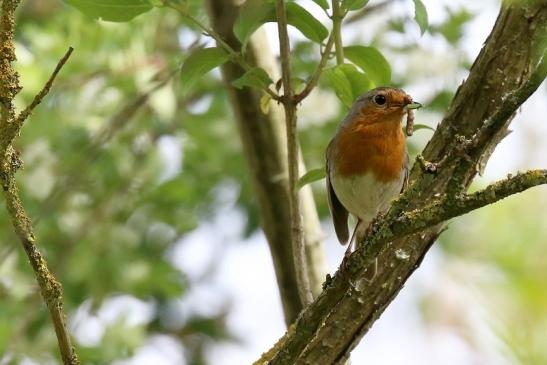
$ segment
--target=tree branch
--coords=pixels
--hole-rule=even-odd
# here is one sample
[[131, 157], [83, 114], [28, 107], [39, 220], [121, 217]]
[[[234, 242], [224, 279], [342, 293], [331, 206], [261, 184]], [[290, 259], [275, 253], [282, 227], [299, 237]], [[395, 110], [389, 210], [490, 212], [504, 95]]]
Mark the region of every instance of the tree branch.
[[344, 53], [342, 40], [341, 27], [344, 16], [340, 8], [340, 0], [331, 0], [332, 10], [332, 16], [334, 41], [335, 46], [336, 62], [338, 66], [344, 63]]
[[481, 128], [476, 132], [472, 138], [474, 147], [480, 144], [485, 145], [487, 140], [497, 133], [503, 126], [506, 120], [511, 117], [511, 116], [518, 107], [532, 95], [546, 78], [547, 68], [547, 55], [544, 54], [535, 68], [530, 77], [525, 83], [516, 90], [503, 97], [503, 102], [494, 114], [486, 120]]
[[[0, 127], [4, 130], [10, 128], [10, 123], [14, 117], [14, 111], [13, 100], [21, 88], [19, 84], [19, 76], [12, 67], [11, 63], [16, 60], [15, 51], [13, 40], [15, 29], [15, 18], [14, 13], [21, 0], [7, 0], [1, 2], [0, 25], [0, 117]], [[0, 146], [7, 146], [10, 142], [5, 142], [5, 138], [0, 138]], [[0, 151], [6, 151], [3, 147]]]
[[48, 80], [41, 90], [34, 98], [30, 105], [26, 108], [18, 115], [16, 119], [16, 123], [20, 129], [23, 124], [30, 115], [35, 108], [41, 103], [43, 99], [49, 92], [51, 88], [56, 77], [71, 55], [73, 51], [73, 47], [69, 47], [67, 51], [63, 57], [59, 61], [53, 72]]
[[[274, 352], [270, 365], [305, 364], [341, 364], [401, 289], [408, 278], [419, 265], [426, 253], [443, 229], [441, 218], [447, 219], [454, 213], [463, 214], [466, 209], [477, 207], [545, 181], [545, 170], [529, 172], [493, 185], [480, 192], [461, 196], [448, 194], [449, 183], [455, 175], [462, 183], [462, 191], [466, 190], [477, 172], [476, 165], [481, 160], [487, 160], [494, 144], [499, 142], [499, 136], [505, 133], [513, 115], [523, 100], [506, 106], [505, 97], [512, 94], [528, 82], [543, 55], [537, 52], [537, 45], [541, 43], [547, 21], [547, 9], [543, 2], [529, 2], [524, 5], [507, 1], [503, 5], [495, 25], [483, 48], [472, 67], [468, 78], [457, 91], [449, 110], [422, 154], [425, 161], [439, 161], [458, 145], [452, 142], [456, 136], [471, 136], [483, 126], [485, 121], [503, 107], [508, 110], [493, 137], [477, 145], [477, 152], [466, 158], [455, 153], [450, 154], [441, 168], [434, 173], [426, 173], [418, 163], [412, 169], [410, 187], [392, 206], [386, 216], [379, 218], [372, 232], [325, 286], [325, 290], [301, 314], [282, 344]], [[430, 205], [442, 197], [445, 205], [443, 212], [452, 212], [438, 219], [431, 219], [420, 228], [419, 233], [413, 234], [404, 221], [415, 214], [417, 224], [419, 211], [430, 214], [441, 206]], [[377, 263], [376, 275], [371, 282], [366, 272], [373, 262]], [[409, 230], [403, 237], [397, 240], [396, 230]]]
[[[265, 114], [260, 110], [259, 103], [262, 93], [251, 88], [235, 89], [231, 82], [242, 76], [244, 70], [236, 63], [227, 63], [222, 66], [223, 77], [238, 128], [247, 162], [261, 217], [261, 224], [271, 253], [287, 326], [294, 321], [303, 308], [297, 288], [294, 258], [292, 251], [291, 239], [287, 156], [286, 129], [282, 107], [277, 102], [270, 102], [269, 112]], [[323, 280], [326, 274], [322, 244], [323, 236], [311, 189], [307, 186], [300, 190], [300, 202], [304, 225], [304, 235], [310, 279], [314, 293], [319, 294]], [[206, 1], [212, 25], [217, 33], [235, 50], [239, 50], [241, 45], [233, 33], [233, 25], [238, 15], [240, 1]], [[245, 55], [250, 65], [262, 67], [275, 79], [280, 78], [277, 60], [271, 51], [265, 31], [260, 29], [250, 38]], [[304, 170], [305, 166], [301, 163], [300, 170]]]
[[295, 102], [299, 103], [306, 98], [315, 87], [316, 86], [329, 58], [334, 42], [334, 32], [331, 32], [326, 44], [321, 58], [319, 62], [315, 71], [303, 90], [299, 94], [295, 96]]
[[[1, 2], [0, 25], [0, 110], [2, 114], [0, 120], [0, 177], [7, 208], [15, 231], [26, 253], [34, 272], [43, 298], [47, 306], [54, 325], [62, 360], [65, 365], [75, 365], [80, 363], [72, 346], [70, 337], [65, 324], [65, 318], [62, 301], [62, 287], [49, 270], [45, 261], [35, 244], [35, 238], [30, 219], [22, 205], [18, 190], [15, 181], [15, 173], [21, 165], [18, 155], [11, 145], [14, 137], [18, 134], [23, 123], [32, 110], [48, 92], [58, 71], [66, 59], [62, 59], [56, 70], [44, 88], [35, 98], [32, 104], [17, 118], [15, 117], [14, 98], [21, 88], [18, 80], [18, 75], [11, 64], [15, 59], [13, 40], [15, 25], [14, 13], [20, 1], [16, 0], [5, 0]], [[70, 50], [66, 56], [67, 59], [70, 54]]]
[[519, 173], [506, 179], [502, 180], [488, 186], [484, 189], [471, 194], [466, 194], [445, 199], [440, 199], [421, 209], [403, 212], [399, 217], [395, 218], [389, 228], [392, 233], [384, 237], [378, 242], [385, 243], [422, 230], [429, 227], [436, 225], [452, 218], [457, 217], [483, 207], [497, 202], [510, 196], [521, 192], [538, 185], [547, 184], [547, 170], [532, 170], [524, 173]]
[[288, 154], [289, 182], [290, 210], [292, 238], [292, 249], [295, 260], [296, 274], [300, 299], [305, 306], [309, 304], [313, 299], [307, 264], [303, 233], [303, 225], [300, 211], [300, 207], [297, 184], [299, 176], [298, 147], [297, 127], [296, 104], [292, 83], [290, 67], [290, 47], [287, 29], [288, 26], [285, 5], [285, 0], [277, 0], [276, 10], [280, 47], [282, 77], [283, 89], [284, 93], [282, 101], [285, 112]]
[[35, 238], [30, 219], [22, 205], [13, 174], [15, 171], [6, 172], [6, 166], [2, 166], [2, 180], [4, 196], [9, 214], [16, 233], [24, 248], [37, 280], [41, 294], [49, 310], [55, 330], [63, 363], [66, 365], [75, 365], [80, 364], [76, 353], [71, 343], [70, 336], [66, 327], [62, 299], [62, 287], [48, 268], [47, 263], [40, 253], [35, 243]]

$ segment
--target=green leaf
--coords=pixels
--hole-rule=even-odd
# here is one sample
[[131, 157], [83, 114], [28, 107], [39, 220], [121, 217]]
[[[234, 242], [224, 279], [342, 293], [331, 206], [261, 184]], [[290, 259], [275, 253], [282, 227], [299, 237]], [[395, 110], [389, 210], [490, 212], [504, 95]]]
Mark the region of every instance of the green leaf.
[[85, 14], [93, 18], [116, 22], [123, 22], [128, 21], [141, 14], [147, 12], [153, 8], [153, 6], [149, 0], [63, 0], [68, 4], [76, 8]]
[[353, 94], [352, 86], [342, 69], [338, 67], [335, 67], [324, 70], [324, 74], [335, 91], [336, 95], [340, 100], [347, 108], [351, 107], [354, 99]]
[[325, 74], [334, 89], [337, 96], [347, 108], [350, 108], [357, 97], [363, 94], [370, 89], [372, 85], [369, 79], [353, 65], [349, 64], [342, 64], [325, 70]]
[[[239, 16], [234, 25], [233, 31], [238, 40], [242, 43], [242, 48], [244, 49], [250, 37], [259, 27], [265, 23], [276, 21], [276, 12], [275, 5], [272, 1], [253, 0], [249, 0], [241, 7]], [[298, 29], [306, 37], [314, 42], [321, 43], [328, 35], [328, 30], [306, 10], [297, 4], [291, 2], [286, 5], [287, 15], [287, 22]]]
[[349, 80], [351, 87], [353, 96], [352, 97], [352, 104], [357, 98], [371, 89], [373, 85], [368, 77], [363, 73], [357, 69], [354, 65], [348, 64], [344, 64], [339, 66], [345, 74], [346, 78]]
[[244, 73], [241, 77], [233, 81], [232, 84], [235, 87], [240, 89], [246, 86], [261, 89], [265, 88], [269, 85], [273, 83], [266, 71], [263, 68], [255, 67]]
[[388, 85], [391, 81], [391, 68], [388, 62], [382, 54], [374, 47], [358, 46], [349, 46], [344, 48], [344, 54], [346, 58], [355, 64], [364, 71], [367, 75], [377, 86]]
[[316, 4], [320, 6], [322, 9], [327, 10], [330, 8], [329, 4], [327, 0], [313, 0]]
[[311, 170], [310, 170], [299, 179], [297, 184], [297, 188], [299, 189], [308, 184], [322, 179], [326, 177], [326, 172], [324, 166], [323, 168], [319, 168]]
[[422, 1], [420, 0], [414, 0], [415, 8], [415, 19], [419, 26], [422, 34], [427, 30], [428, 26], [428, 16], [427, 11]]
[[352, 10], [357, 10], [362, 8], [368, 4], [369, 0], [343, 0], [342, 3], [342, 7], [343, 9]]
[[239, 15], [234, 24], [233, 29], [234, 34], [241, 43], [243, 48], [245, 48], [250, 36], [263, 24], [267, 22], [275, 20], [275, 5], [271, 2], [265, 2], [257, 0], [247, 0], [240, 9]]
[[426, 129], [428, 130], [435, 131], [435, 128], [432, 127], [424, 124], [414, 124], [413, 129], [415, 131], [422, 129]]
[[202, 76], [216, 67], [220, 66], [229, 59], [229, 55], [223, 50], [217, 47], [212, 47], [210, 48], [202, 48], [195, 51], [186, 59], [181, 69], [181, 81], [184, 89], [186, 89]]
[[317, 43], [320, 43], [327, 38], [329, 33], [326, 27], [306, 10], [302, 7], [295, 3], [289, 2], [286, 7], [287, 11], [287, 20], [289, 24], [295, 27], [309, 39]]

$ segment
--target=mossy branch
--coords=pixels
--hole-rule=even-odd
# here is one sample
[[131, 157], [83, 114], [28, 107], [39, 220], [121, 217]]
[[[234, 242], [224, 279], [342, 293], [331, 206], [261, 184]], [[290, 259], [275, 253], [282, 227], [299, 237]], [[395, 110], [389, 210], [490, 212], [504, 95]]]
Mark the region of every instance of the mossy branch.
[[463, 194], [453, 197], [449, 197], [445, 199], [440, 199], [423, 208], [404, 212], [394, 219], [385, 232], [379, 242], [388, 242], [419, 231], [456, 217], [463, 215], [472, 211], [497, 202], [510, 196], [524, 191], [533, 187], [547, 183], [547, 170], [531, 170], [508, 178], [489, 185], [484, 189], [471, 194]]
[[13, 69], [12, 64], [16, 59], [15, 55], [13, 38], [16, 24], [14, 13], [20, 2], [19, 0], [5, 0], [1, 2], [0, 19], [0, 129], [0, 178], [8, 212], [15, 231], [26, 253], [35, 274], [41, 293], [50, 313], [54, 326], [63, 363], [67, 365], [76, 365], [80, 363], [71, 342], [70, 336], [66, 327], [62, 299], [62, 288], [48, 268], [47, 263], [40, 253], [35, 243], [35, 237], [30, 219], [22, 204], [15, 180], [15, 173], [22, 164], [17, 153], [13, 148], [11, 144], [19, 132], [25, 120], [46, 95], [51, 87], [55, 77], [70, 55], [71, 49], [63, 58], [42, 90], [34, 99], [30, 106], [17, 117], [13, 101], [20, 89], [18, 73]]
[[[525, 5], [512, 2], [504, 2], [493, 29], [471, 69], [468, 78], [457, 91], [450, 108], [412, 170], [410, 187], [394, 203], [386, 215], [378, 218], [374, 227], [359, 247], [325, 285], [325, 289], [300, 315], [294, 325], [294, 332], [287, 334], [281, 348], [276, 348], [268, 364], [273, 365], [300, 364], [343, 364], [349, 354], [399, 292], [444, 228], [445, 221], [540, 184], [547, 184], [547, 170], [528, 171], [493, 184], [483, 190], [470, 194], [465, 193], [477, 172], [477, 164], [488, 159], [495, 146], [505, 134], [515, 112], [536, 89], [545, 77], [543, 65], [543, 47], [538, 54], [538, 46], [544, 39], [544, 30], [547, 24], [547, 9], [541, 2], [530, 2]], [[370, 281], [370, 270], [374, 270], [374, 278]], [[457, 189], [452, 188], [454, 180], [458, 183]], [[487, 128], [488, 132], [478, 132]]]

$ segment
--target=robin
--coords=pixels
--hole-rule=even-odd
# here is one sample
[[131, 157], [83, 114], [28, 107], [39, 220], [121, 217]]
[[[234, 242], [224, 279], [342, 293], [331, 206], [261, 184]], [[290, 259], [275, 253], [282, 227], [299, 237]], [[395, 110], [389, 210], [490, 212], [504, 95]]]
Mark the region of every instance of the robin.
[[352, 214], [358, 220], [345, 255], [350, 254], [353, 241], [360, 242], [364, 237], [369, 226], [378, 213], [387, 211], [391, 201], [401, 192], [407, 181], [409, 159], [404, 135], [401, 124], [404, 115], [408, 114], [409, 119], [413, 116], [411, 110], [419, 108], [421, 104], [413, 102], [412, 98], [401, 89], [384, 87], [379, 87], [357, 98], [348, 114], [338, 126], [334, 137], [328, 145], [326, 153], [326, 180], [329, 205], [337, 237], [341, 244], [346, 244], [349, 238], [348, 223], [348, 215]]

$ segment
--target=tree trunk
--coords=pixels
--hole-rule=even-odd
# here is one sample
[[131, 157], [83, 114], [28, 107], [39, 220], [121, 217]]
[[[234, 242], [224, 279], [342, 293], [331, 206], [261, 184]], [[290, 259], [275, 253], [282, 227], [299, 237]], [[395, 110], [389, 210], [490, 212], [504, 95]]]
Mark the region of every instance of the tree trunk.
[[[284, 311], [286, 324], [292, 323], [303, 308], [298, 293], [295, 267], [291, 244], [286, 133], [282, 110], [275, 102], [270, 102], [268, 115], [260, 111], [260, 100], [262, 93], [249, 88], [237, 89], [230, 83], [244, 74], [243, 69], [234, 63], [227, 63], [222, 68], [222, 73], [234, 112], [254, 186], [262, 218], [262, 224], [271, 252]], [[313, 291], [316, 295], [320, 292], [325, 276], [324, 259], [322, 245], [322, 234], [312, 194], [308, 186], [301, 190], [300, 197], [304, 226], [304, 236], [310, 278]], [[207, 4], [212, 26], [232, 48], [239, 50], [240, 44], [233, 34], [232, 29], [238, 14], [238, 8], [233, 1], [223, 1], [207, 0]], [[271, 52], [264, 31], [259, 30], [251, 37], [246, 54], [251, 64], [264, 68], [274, 80], [279, 79], [279, 72], [275, 58]], [[300, 172], [306, 171], [301, 160]]]

